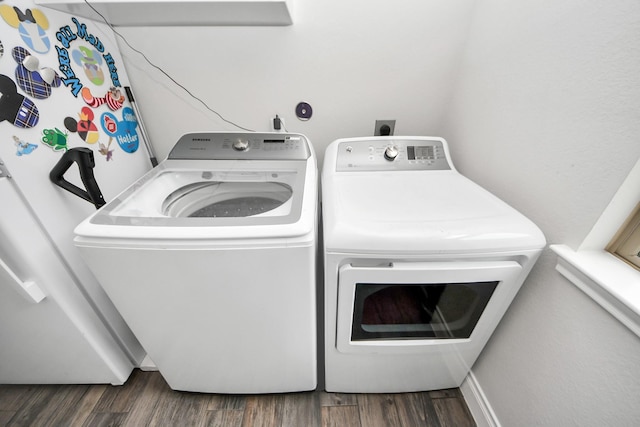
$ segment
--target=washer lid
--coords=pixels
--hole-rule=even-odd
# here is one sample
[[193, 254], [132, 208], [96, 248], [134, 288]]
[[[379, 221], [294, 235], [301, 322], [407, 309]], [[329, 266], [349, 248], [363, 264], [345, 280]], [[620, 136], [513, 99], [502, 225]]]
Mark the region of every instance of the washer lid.
[[464, 253], [542, 248], [546, 241], [538, 228], [521, 214], [493, 195], [455, 171], [401, 171], [397, 172], [371, 172], [329, 173], [323, 176], [323, 199], [324, 239], [327, 250], [366, 253], [375, 252], [379, 253], [398, 252]]
[[272, 236], [301, 235], [314, 229], [316, 199], [317, 195], [316, 172], [312, 161], [190, 160], [166, 160], [86, 220], [76, 228], [76, 234], [87, 237], [128, 238], [236, 238], [240, 237], [249, 238]]
[[[225, 173], [214, 173], [210, 171], [168, 170], [159, 174], [147, 186], [119, 199], [93, 218], [92, 222], [98, 224], [108, 224], [113, 223], [126, 225], [185, 226], [190, 227], [201, 226], [206, 222], [214, 226], [229, 225], [213, 220], [217, 219], [280, 217], [276, 220], [270, 219], [261, 222], [266, 223], [280, 223], [293, 214], [293, 183], [295, 172], [266, 173], [262, 172], [244, 173], [240, 175]], [[296, 210], [299, 216], [300, 199], [296, 198], [298, 206]], [[210, 219], [211, 221], [194, 221], [194, 219]]]

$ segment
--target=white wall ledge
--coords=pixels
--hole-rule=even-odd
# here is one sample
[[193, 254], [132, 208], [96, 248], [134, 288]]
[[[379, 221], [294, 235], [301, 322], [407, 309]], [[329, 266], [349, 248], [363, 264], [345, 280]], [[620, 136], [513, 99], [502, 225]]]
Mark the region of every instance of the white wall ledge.
[[551, 245], [550, 247], [558, 256], [557, 270], [564, 276], [638, 336], [640, 337], [640, 272], [604, 250], [580, 250], [576, 251], [565, 245]]
[[284, 26], [293, 24], [291, 9], [292, 0], [90, 0], [91, 7], [86, 4], [85, 0], [34, 0], [37, 5], [100, 21], [101, 17], [96, 14], [92, 7], [98, 10], [113, 26]]

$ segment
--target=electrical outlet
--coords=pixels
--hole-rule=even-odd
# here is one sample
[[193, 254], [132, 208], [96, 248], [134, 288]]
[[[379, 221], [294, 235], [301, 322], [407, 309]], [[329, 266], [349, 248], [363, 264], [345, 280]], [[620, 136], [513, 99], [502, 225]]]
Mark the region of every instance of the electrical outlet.
[[273, 131], [280, 132], [284, 126], [284, 122], [282, 118], [281, 118], [276, 114], [275, 118], [272, 121], [272, 125]]
[[375, 120], [374, 136], [393, 135], [395, 126], [395, 120]]

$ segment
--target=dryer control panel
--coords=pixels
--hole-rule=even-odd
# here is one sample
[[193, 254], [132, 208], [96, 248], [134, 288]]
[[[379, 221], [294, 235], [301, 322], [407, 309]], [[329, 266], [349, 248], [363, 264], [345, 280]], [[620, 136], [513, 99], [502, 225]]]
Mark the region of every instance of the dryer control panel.
[[386, 138], [356, 139], [341, 142], [338, 146], [336, 171], [387, 171], [410, 170], [452, 170], [448, 157], [448, 152], [444, 140], [437, 138], [420, 138], [384, 137]]
[[300, 134], [278, 133], [243, 133], [210, 132], [206, 133], [190, 133], [181, 137], [169, 154], [168, 159], [199, 160], [306, 160], [311, 154], [306, 137]]

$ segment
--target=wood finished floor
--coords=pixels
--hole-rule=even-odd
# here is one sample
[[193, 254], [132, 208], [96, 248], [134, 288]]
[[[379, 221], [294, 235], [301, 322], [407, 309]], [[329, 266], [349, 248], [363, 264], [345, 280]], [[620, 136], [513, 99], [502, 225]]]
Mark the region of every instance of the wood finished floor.
[[264, 395], [223, 395], [177, 392], [170, 389], [159, 373], [136, 370], [124, 386], [96, 385], [0, 385], [0, 426], [135, 426], [172, 426], [180, 427], [203, 426], [238, 427], [316, 427], [415, 427], [465, 427], [476, 426], [458, 389], [414, 393], [392, 394], [351, 394], [316, 392]]

